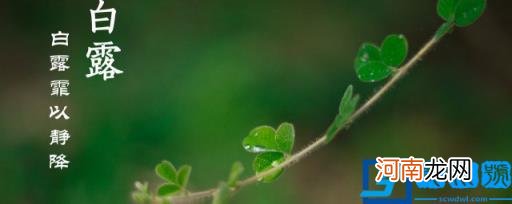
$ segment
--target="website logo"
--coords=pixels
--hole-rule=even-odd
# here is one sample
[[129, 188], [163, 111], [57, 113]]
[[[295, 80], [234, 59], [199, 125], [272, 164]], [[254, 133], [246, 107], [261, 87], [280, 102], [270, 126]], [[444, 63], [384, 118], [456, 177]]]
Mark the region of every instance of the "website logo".
[[[439, 157], [433, 157], [428, 160], [411, 157], [407, 158], [387, 157], [378, 157], [374, 160], [364, 160], [362, 167], [362, 191], [360, 195], [363, 204], [403, 204], [420, 203], [423, 201], [430, 201], [422, 203], [483, 203], [493, 201], [508, 201], [512, 204], [512, 194], [511, 187], [512, 181], [511, 166], [509, 161], [486, 161], [480, 164], [467, 157], [453, 157], [446, 159]], [[478, 195], [472, 195], [470, 189], [476, 189], [480, 190]], [[456, 189], [460, 190], [455, 193], [447, 194], [447, 189]], [[496, 189], [506, 190], [498, 193]]]

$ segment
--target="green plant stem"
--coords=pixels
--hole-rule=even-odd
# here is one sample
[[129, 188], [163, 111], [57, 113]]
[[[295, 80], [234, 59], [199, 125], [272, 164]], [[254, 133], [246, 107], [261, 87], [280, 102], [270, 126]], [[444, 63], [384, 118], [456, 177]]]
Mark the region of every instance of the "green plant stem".
[[[420, 61], [422, 57], [426, 55], [433, 47], [444, 35], [435, 35], [404, 65], [396, 71], [390, 80], [389, 80], [373, 95], [351, 115], [347, 122], [337, 129], [335, 134], [337, 134], [343, 129], [352, 123], [379, 101], [401, 78], [405, 76], [416, 63]], [[287, 158], [285, 161], [276, 166], [258, 174], [250, 177], [238, 182], [236, 188], [232, 188], [231, 191], [236, 191], [241, 188], [258, 182], [262, 178], [272, 174], [280, 169], [287, 168], [300, 161], [308, 155], [323, 146], [327, 144], [327, 138], [325, 134], [301, 150]], [[185, 195], [172, 197], [173, 203], [187, 202], [187, 204], [196, 200], [201, 200], [212, 196], [217, 190], [217, 188], [213, 188], [208, 190], [190, 193]]]

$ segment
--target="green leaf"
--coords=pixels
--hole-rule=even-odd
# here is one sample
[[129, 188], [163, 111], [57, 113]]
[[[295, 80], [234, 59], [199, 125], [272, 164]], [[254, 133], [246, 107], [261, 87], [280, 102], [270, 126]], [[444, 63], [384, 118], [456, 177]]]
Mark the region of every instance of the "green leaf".
[[454, 21], [456, 8], [460, 0], [438, 0], [437, 7], [437, 12], [440, 17], [445, 20], [445, 21], [450, 22]]
[[342, 103], [340, 105], [340, 112], [339, 110], [340, 122], [341, 122], [340, 127], [341, 127], [352, 114], [355, 110], [357, 106], [357, 104], [359, 100], [359, 96], [357, 95], [355, 96], [350, 98], [350, 100], [344, 101], [342, 99]]
[[[254, 160], [253, 161], [253, 169], [256, 173], [257, 174], [276, 166], [283, 162], [285, 159], [284, 154], [280, 152], [265, 152], [267, 153], [262, 153], [256, 156]], [[261, 181], [265, 183], [269, 183], [274, 181], [282, 174], [283, 170], [284, 169], [280, 169], [269, 175], [262, 178], [261, 177]]]
[[386, 65], [382, 62], [374, 61], [375, 62], [370, 62], [365, 64], [361, 66], [357, 72], [357, 75], [360, 80], [364, 82], [374, 82], [382, 80], [386, 78], [392, 73], [392, 69]]
[[364, 82], [372, 82], [379, 81], [388, 77], [392, 73], [393, 69], [403, 63], [407, 55], [408, 49], [407, 39], [402, 35], [388, 35], [384, 40], [380, 48], [370, 43], [364, 43], [358, 51], [354, 64], [357, 75], [360, 80]]
[[439, 0], [437, 6], [437, 11], [439, 16], [448, 22], [453, 22], [460, 27], [464, 27], [470, 25], [476, 21], [483, 13], [485, 9], [486, 5], [486, 0]]
[[175, 184], [168, 183], [160, 186], [158, 188], [157, 194], [160, 196], [169, 196], [181, 190], [179, 186]]
[[233, 163], [228, 179], [228, 181], [227, 183], [229, 187], [235, 187], [238, 180], [240, 176], [243, 172], [244, 171], [244, 167], [243, 167], [242, 163], [237, 161], [238, 162]]
[[343, 107], [347, 105], [345, 104], [349, 104], [352, 99], [353, 91], [353, 86], [351, 85], [349, 85], [346, 89], [344, 93], [340, 103], [339, 106], [339, 112], [340, 114], [343, 110]]
[[336, 117], [334, 121], [329, 127], [326, 134], [327, 140], [327, 142], [330, 142], [335, 136], [337, 131], [344, 126], [346, 122], [350, 117], [355, 110], [359, 99], [359, 95], [353, 96], [353, 86], [349, 85], [345, 91], [340, 103], [339, 108], [339, 112]]
[[380, 47], [379, 49], [376, 45], [369, 43], [363, 43], [363, 44], [358, 51], [357, 54], [354, 64], [356, 72], [358, 71], [361, 66], [370, 62], [377, 61], [381, 61], [380, 52]]
[[189, 178], [191, 173], [192, 167], [188, 165], [182, 165], [179, 169], [177, 175], [177, 182], [180, 186], [182, 190], [185, 190], [188, 184]]
[[212, 203], [213, 204], [226, 204], [228, 203], [229, 195], [229, 189], [225, 182], [221, 182], [218, 187], [217, 191], [214, 193], [214, 197]]
[[294, 144], [295, 136], [294, 126], [290, 123], [284, 123], [280, 124], [276, 132], [276, 141], [278, 145], [280, 151], [287, 153], [291, 153]]
[[406, 38], [402, 35], [398, 35], [394, 34], [392, 35], [388, 35], [384, 40], [382, 43], [381, 48], [381, 57], [384, 63], [388, 65], [388, 66], [397, 67], [401, 64], [402, 64], [405, 59], [407, 55], [408, 50], [408, 46]]
[[289, 123], [282, 123], [279, 127], [277, 131], [269, 126], [261, 126], [256, 128], [251, 131], [247, 137], [243, 140], [242, 144], [245, 149], [250, 152], [256, 153], [267, 152], [277, 152], [290, 153], [293, 147], [294, 139], [295, 138], [293, 125]]
[[463, 27], [468, 26], [475, 22], [483, 13], [485, 9], [486, 4], [486, 0], [460, 0], [460, 2], [457, 8], [455, 15], [455, 24], [460, 27]]
[[244, 148], [248, 151], [251, 152], [256, 153], [272, 151], [278, 151], [279, 148], [275, 140], [275, 131], [272, 127], [268, 126], [259, 126], [250, 131], [249, 136], [245, 137], [242, 143]]
[[172, 163], [168, 161], [163, 161], [157, 165], [155, 169], [156, 174], [163, 179], [169, 182], [176, 183], [176, 170]]

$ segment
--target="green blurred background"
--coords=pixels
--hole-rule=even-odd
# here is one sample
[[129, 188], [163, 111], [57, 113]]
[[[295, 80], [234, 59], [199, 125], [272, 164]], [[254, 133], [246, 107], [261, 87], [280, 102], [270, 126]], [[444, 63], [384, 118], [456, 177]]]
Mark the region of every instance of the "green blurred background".
[[[0, 102], [0, 203], [45, 204], [131, 203], [130, 194], [135, 180], [149, 181], [152, 188], [160, 182], [153, 172], [154, 165], [166, 158], [177, 165], [188, 164], [193, 166], [190, 188], [199, 191], [213, 186], [226, 177], [232, 161], [241, 160], [248, 169], [253, 155], [243, 151], [241, 141], [253, 127], [265, 124], [275, 126], [284, 121], [294, 122], [297, 134], [296, 149], [303, 147], [322, 133], [336, 113], [339, 100], [346, 86], [350, 84], [366, 99], [383, 83], [367, 84], [359, 82], [352, 67], [353, 58], [361, 43], [368, 41], [378, 43], [389, 33], [404, 33], [409, 40], [410, 56], [424, 44], [442, 22], [436, 14], [434, 1], [376, 1], [372, 0], [334, 1], [160, 1], [106, 0], [105, 8], [115, 7], [118, 12], [115, 30], [112, 34], [91, 32], [89, 10], [96, 8], [98, 1], [44, 0], [39, 1], [11, 0], [0, 2], [1, 71]], [[512, 69], [510, 65], [512, 33], [511, 1], [490, 0], [482, 18], [473, 25], [450, 34], [402, 81], [371, 110], [331, 144], [291, 168], [274, 184], [257, 184], [241, 190], [234, 198], [233, 203], [256, 204], [295, 203], [359, 203], [362, 160], [383, 156], [413, 156], [429, 158], [433, 156], [470, 156], [477, 161], [500, 159], [512, 161]], [[106, 82], [99, 78], [85, 79], [90, 62], [84, 55], [93, 42], [111, 40], [123, 50], [115, 56], [115, 65], [126, 73]], [[49, 72], [49, 55], [69, 53], [71, 69], [66, 72]], [[50, 96], [49, 81], [55, 79], [70, 79], [71, 96], [62, 98]], [[71, 132], [72, 138], [65, 147], [49, 146], [49, 130], [64, 128]], [[48, 154], [65, 153], [72, 162], [70, 168], [62, 171], [48, 169]], [[49, 105], [68, 105], [72, 119], [68, 121], [48, 120]], [[59, 30], [71, 33], [69, 47], [52, 47], [50, 34]]]

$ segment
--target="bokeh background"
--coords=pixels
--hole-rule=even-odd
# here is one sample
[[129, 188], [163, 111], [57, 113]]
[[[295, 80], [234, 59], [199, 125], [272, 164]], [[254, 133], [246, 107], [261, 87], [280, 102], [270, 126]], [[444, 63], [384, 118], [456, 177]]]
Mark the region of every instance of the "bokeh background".
[[[193, 166], [190, 189], [199, 190], [214, 186], [226, 177], [233, 161], [240, 160], [246, 167], [245, 177], [251, 175], [250, 164], [254, 155], [244, 152], [240, 142], [253, 127], [265, 124], [275, 126], [284, 121], [294, 122], [297, 131], [296, 149], [303, 147], [323, 132], [336, 113], [339, 100], [346, 86], [350, 84], [366, 99], [383, 83], [368, 84], [359, 82], [353, 70], [353, 60], [358, 47], [365, 41], [379, 43], [389, 33], [404, 33], [409, 41], [410, 55], [418, 50], [442, 22], [435, 12], [435, 1], [376, 1], [372, 0], [346, 1], [198, 1], [160, 1], [106, 0], [105, 8], [115, 7], [118, 12], [115, 30], [112, 34], [91, 32], [89, 10], [97, 7], [97, 1], [46, 0], [37, 1], [12, 0], [0, 2], [1, 81], [0, 92], [0, 202], [26, 204], [82, 204], [131, 203], [130, 194], [135, 180], [148, 181], [153, 189], [160, 182], [153, 172], [154, 165], [165, 158], [177, 165], [188, 164]], [[362, 160], [383, 156], [403, 156], [430, 157], [470, 156], [477, 161], [497, 159], [512, 160], [512, 67], [510, 63], [512, 40], [511, 2], [491, 0], [482, 18], [470, 27], [457, 30], [448, 36], [402, 81], [373, 108], [332, 143], [291, 168], [274, 184], [258, 184], [243, 189], [234, 198], [233, 203], [256, 204], [294, 203], [359, 203]], [[87, 48], [94, 42], [111, 40], [123, 50], [115, 56], [115, 65], [126, 73], [106, 82], [99, 78], [85, 79], [89, 64], [85, 55]], [[71, 69], [66, 72], [49, 72], [49, 55], [69, 53]], [[55, 79], [70, 79], [71, 96], [62, 98], [50, 96], [49, 81]], [[65, 147], [49, 146], [49, 130], [64, 128], [71, 130], [72, 138]], [[65, 153], [72, 162], [70, 168], [62, 171], [48, 169], [48, 154]], [[49, 105], [68, 105], [72, 119], [68, 121], [48, 120]], [[52, 47], [50, 34], [59, 30], [71, 33], [69, 47]], [[510, 195], [510, 190], [499, 192]]]

